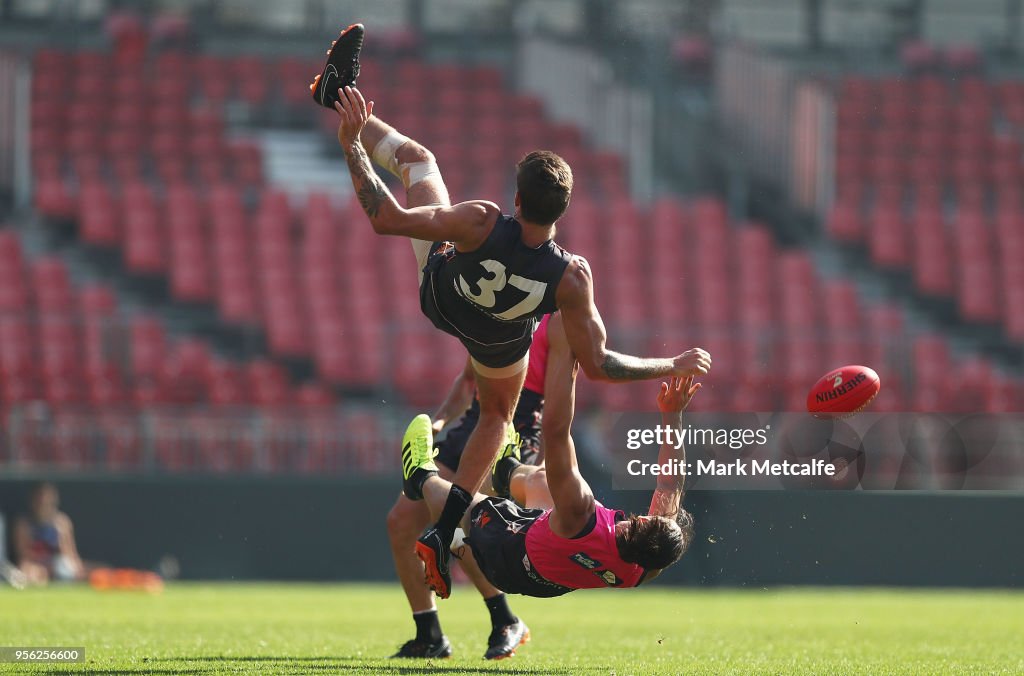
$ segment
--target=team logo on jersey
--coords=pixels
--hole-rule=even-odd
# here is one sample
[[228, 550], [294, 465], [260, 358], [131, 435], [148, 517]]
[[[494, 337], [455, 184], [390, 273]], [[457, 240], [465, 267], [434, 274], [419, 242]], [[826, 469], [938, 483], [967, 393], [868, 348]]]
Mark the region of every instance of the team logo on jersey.
[[523, 524], [517, 521], [508, 523], [507, 528], [508, 531], [514, 534], [518, 534], [523, 528]]
[[490, 515], [487, 511], [483, 511], [479, 513], [474, 521], [474, 526], [478, 528], [482, 528], [487, 525], [491, 519]]
[[619, 586], [624, 582], [615, 575], [613, 571], [609, 570], [605, 570], [597, 573], [608, 586]]
[[451, 258], [455, 255], [456, 251], [454, 245], [450, 242], [443, 242], [437, 249], [434, 254], [444, 257], [446, 260]]
[[584, 553], [580, 552], [568, 557], [575, 563], [589, 570], [593, 570], [601, 567], [602, 563], [590, 557]]

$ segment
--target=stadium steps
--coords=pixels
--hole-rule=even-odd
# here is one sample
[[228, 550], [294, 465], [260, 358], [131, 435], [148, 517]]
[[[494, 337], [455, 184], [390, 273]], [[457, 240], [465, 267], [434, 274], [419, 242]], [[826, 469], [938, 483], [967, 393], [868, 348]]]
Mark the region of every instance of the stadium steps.
[[255, 133], [254, 138], [263, 150], [264, 174], [268, 183], [287, 192], [293, 204], [304, 204], [312, 191], [330, 195], [341, 201], [347, 201], [352, 194], [352, 188], [342, 161], [338, 156], [329, 156], [325, 153], [322, 136], [308, 131], [269, 130]]
[[994, 348], [985, 332], [975, 327], [960, 322], [942, 320], [923, 306], [917, 298], [906, 292], [905, 284], [901, 280], [881, 276], [867, 259], [842, 248], [837, 243], [827, 240], [819, 240], [807, 246], [822, 277], [826, 279], [842, 278], [854, 282], [863, 298], [872, 302], [886, 302], [897, 305], [903, 313], [909, 335], [940, 334], [945, 336], [953, 350], [963, 355], [979, 354], [993, 359], [1003, 367], [1018, 373], [1019, 364], [1013, 359], [1013, 355], [1000, 355]]
[[[955, 313], [946, 308], [932, 304], [915, 293], [911, 282], [900, 272], [886, 273], [874, 266], [867, 254], [851, 247], [845, 247], [825, 234], [825, 225], [818, 221], [802, 223], [791, 204], [779, 204], [783, 197], [779, 194], [779, 200], [761, 200], [750, 203], [749, 214], [770, 226], [778, 241], [803, 248], [811, 253], [818, 271], [828, 278], [843, 277], [855, 282], [865, 300], [874, 301], [883, 300], [899, 305], [906, 318], [909, 331], [926, 330], [942, 334], [960, 354], [988, 357], [1007, 372], [1019, 377], [1024, 367], [1024, 350], [995, 336], [990, 327], [974, 325], [960, 320]], [[745, 171], [739, 174], [745, 181], [752, 178]]]
[[164, 280], [140, 280], [124, 272], [118, 255], [91, 249], [74, 238], [67, 238], [57, 234], [35, 214], [28, 214], [14, 221], [28, 225], [18, 228], [26, 253], [33, 258], [48, 254], [57, 255], [63, 260], [73, 283], [80, 288], [91, 282], [104, 282], [114, 288], [123, 308], [131, 313], [144, 312], [158, 315], [171, 334], [181, 337], [199, 337], [209, 342], [222, 355], [236, 359], [252, 359], [266, 355], [265, 341], [261, 335], [252, 331], [244, 332], [232, 327], [225, 327], [218, 319], [214, 309], [207, 307], [186, 305], [168, 300]]

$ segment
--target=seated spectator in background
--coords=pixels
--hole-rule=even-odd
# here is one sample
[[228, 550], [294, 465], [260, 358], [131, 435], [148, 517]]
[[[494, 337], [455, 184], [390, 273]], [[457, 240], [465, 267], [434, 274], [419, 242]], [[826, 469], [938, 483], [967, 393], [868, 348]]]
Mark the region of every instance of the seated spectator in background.
[[59, 496], [56, 486], [45, 481], [34, 487], [30, 498], [29, 515], [20, 517], [14, 525], [13, 550], [15, 561], [26, 577], [29, 584], [40, 585], [52, 581], [69, 581], [85, 579], [85, 570], [76, 547], [72, 521], [67, 515], [59, 510]]

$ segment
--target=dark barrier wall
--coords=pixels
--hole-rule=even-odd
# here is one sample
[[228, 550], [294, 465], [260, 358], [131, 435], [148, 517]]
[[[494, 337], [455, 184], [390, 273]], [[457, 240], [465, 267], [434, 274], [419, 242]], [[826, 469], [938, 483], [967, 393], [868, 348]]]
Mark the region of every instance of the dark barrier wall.
[[[1017, 586], [1024, 584], [1024, 539], [1019, 536], [1024, 517], [1024, 496], [1004, 494], [856, 492], [692, 492], [686, 502], [697, 518], [698, 538], [682, 563], [661, 578], [676, 583], [718, 585], [835, 584]], [[58, 481], [64, 509], [73, 517], [83, 557], [117, 566], [152, 568], [164, 554], [178, 558], [183, 577], [219, 579], [394, 579], [384, 528], [385, 513], [398, 493], [397, 480], [179, 478], [175, 479], [77, 478]], [[32, 481], [0, 478], [0, 509], [10, 520], [22, 510]], [[628, 510], [645, 511], [650, 495], [640, 492], [611, 492], [595, 487], [605, 503]]]

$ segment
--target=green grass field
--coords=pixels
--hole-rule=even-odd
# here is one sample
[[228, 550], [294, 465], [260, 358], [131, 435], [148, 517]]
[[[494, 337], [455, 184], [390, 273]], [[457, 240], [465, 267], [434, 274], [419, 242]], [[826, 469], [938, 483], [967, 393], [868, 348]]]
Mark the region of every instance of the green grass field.
[[0, 663], [0, 672], [201, 674], [228, 673], [322, 674], [335, 673], [396, 674], [501, 672], [527, 674], [800, 673], [1024, 673], [1024, 594], [1018, 592], [842, 590], [675, 591], [668, 587], [633, 591], [582, 592], [551, 601], [513, 597], [512, 607], [530, 624], [534, 638], [512, 659], [490, 664], [481, 659], [488, 629], [485, 608], [471, 589], [459, 587], [451, 599], [440, 603], [443, 624], [456, 652], [453, 659], [417, 662], [382, 659], [412, 634], [412, 624], [397, 586], [335, 585], [173, 585], [155, 596], [129, 592], [98, 592], [85, 588], [57, 588], [20, 592], [0, 590], [0, 645], [85, 646], [87, 663], [33, 668]]

